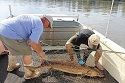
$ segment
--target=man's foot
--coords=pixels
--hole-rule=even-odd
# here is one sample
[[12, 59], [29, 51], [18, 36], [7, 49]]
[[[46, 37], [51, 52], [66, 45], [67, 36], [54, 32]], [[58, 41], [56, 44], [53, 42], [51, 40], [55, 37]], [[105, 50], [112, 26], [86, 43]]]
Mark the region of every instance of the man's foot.
[[95, 67], [102, 71], [105, 69], [100, 65], [98, 64], [99, 65], [95, 65]]
[[25, 73], [24, 78], [26, 79], [30, 79], [39, 77], [41, 74], [42, 73], [39, 68], [35, 69], [29, 69], [25, 67], [24, 66], [25, 70]]
[[16, 61], [16, 57], [15, 56], [11, 56], [9, 55], [8, 59], [9, 59], [7, 71], [11, 71], [10, 72], [21, 67], [20, 63], [17, 63]]

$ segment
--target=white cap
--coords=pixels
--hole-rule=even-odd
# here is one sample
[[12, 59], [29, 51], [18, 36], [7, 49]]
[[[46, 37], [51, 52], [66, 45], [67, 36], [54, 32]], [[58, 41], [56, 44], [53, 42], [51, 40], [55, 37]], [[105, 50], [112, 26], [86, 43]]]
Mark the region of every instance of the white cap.
[[53, 21], [53, 20], [52, 16], [46, 15], [43, 16], [48, 20], [49, 20], [50, 24], [50, 28], [54, 28], [52, 27]]
[[97, 47], [100, 42], [100, 37], [98, 35], [94, 34], [92, 34], [88, 39], [88, 46], [92, 49], [97, 49]]

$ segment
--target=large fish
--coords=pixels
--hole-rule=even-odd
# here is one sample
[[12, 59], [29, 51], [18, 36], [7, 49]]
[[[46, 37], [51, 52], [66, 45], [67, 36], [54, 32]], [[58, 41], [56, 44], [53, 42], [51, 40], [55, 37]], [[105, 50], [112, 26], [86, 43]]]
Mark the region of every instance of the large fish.
[[40, 64], [42, 65], [38, 67], [34, 67], [28, 66], [26, 67], [32, 71], [39, 70], [42, 72], [43, 69], [45, 68], [49, 68], [61, 71], [68, 73], [80, 75], [84, 76], [97, 77], [103, 77], [105, 76], [101, 73], [100, 72], [100, 71], [96, 69], [86, 65], [81, 65], [74, 61], [62, 60], [54, 60], [50, 61], [45, 61], [44, 64]]

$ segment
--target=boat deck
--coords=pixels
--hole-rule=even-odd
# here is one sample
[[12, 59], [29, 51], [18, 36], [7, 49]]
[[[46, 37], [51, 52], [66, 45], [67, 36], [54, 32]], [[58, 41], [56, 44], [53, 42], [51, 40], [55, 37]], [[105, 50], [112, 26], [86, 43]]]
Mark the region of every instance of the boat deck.
[[[0, 82], [1, 83], [3, 83], [3, 82], [1, 81], [5, 80], [5, 82], [4, 83], [114, 83], [118, 83], [105, 69], [104, 72], [103, 72], [105, 76], [105, 78], [97, 78], [83, 77], [79, 75], [74, 75], [66, 73], [60, 71], [54, 70], [49, 73], [46, 73], [46, 71], [47, 69], [44, 70], [40, 77], [34, 79], [26, 80], [23, 78], [24, 72], [23, 67], [24, 66], [20, 66], [22, 67], [17, 70], [14, 70], [14, 71], [7, 74], [5, 71], [6, 70], [4, 70], [3, 74], [1, 70], [0, 73], [2, 77], [3, 75], [3, 79], [1, 76], [0, 79], [1, 77]], [[46, 54], [48, 58], [46, 59], [68, 59], [68, 57], [64, 49], [62, 52], [62, 48], [60, 49], [59, 49], [56, 47], [59, 50], [55, 50], [47, 51], [48, 50], [52, 48], [49, 48], [46, 50]], [[37, 66], [41, 64], [41, 63], [38, 56], [34, 51], [33, 53], [33, 57], [34, 65]], [[0, 66], [5, 64], [6, 67], [7, 57], [4, 57], [3, 60], [0, 61]], [[22, 56], [20, 55], [21, 56], [17, 56], [17, 62], [21, 63], [23, 65], [22, 62]], [[94, 58], [90, 56], [89, 58], [93, 59], [91, 58]], [[0, 70], [2, 68], [1, 66]], [[89, 59], [88, 60], [89, 62]]]

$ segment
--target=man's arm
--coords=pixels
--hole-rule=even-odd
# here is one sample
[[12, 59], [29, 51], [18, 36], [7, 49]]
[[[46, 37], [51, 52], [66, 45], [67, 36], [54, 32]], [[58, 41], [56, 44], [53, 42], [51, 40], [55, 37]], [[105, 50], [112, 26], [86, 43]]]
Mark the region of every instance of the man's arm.
[[40, 56], [41, 61], [43, 61], [45, 56], [45, 53], [43, 51], [39, 40], [38, 43], [38, 44], [34, 42], [31, 40], [29, 42], [33, 50], [39, 54]]

